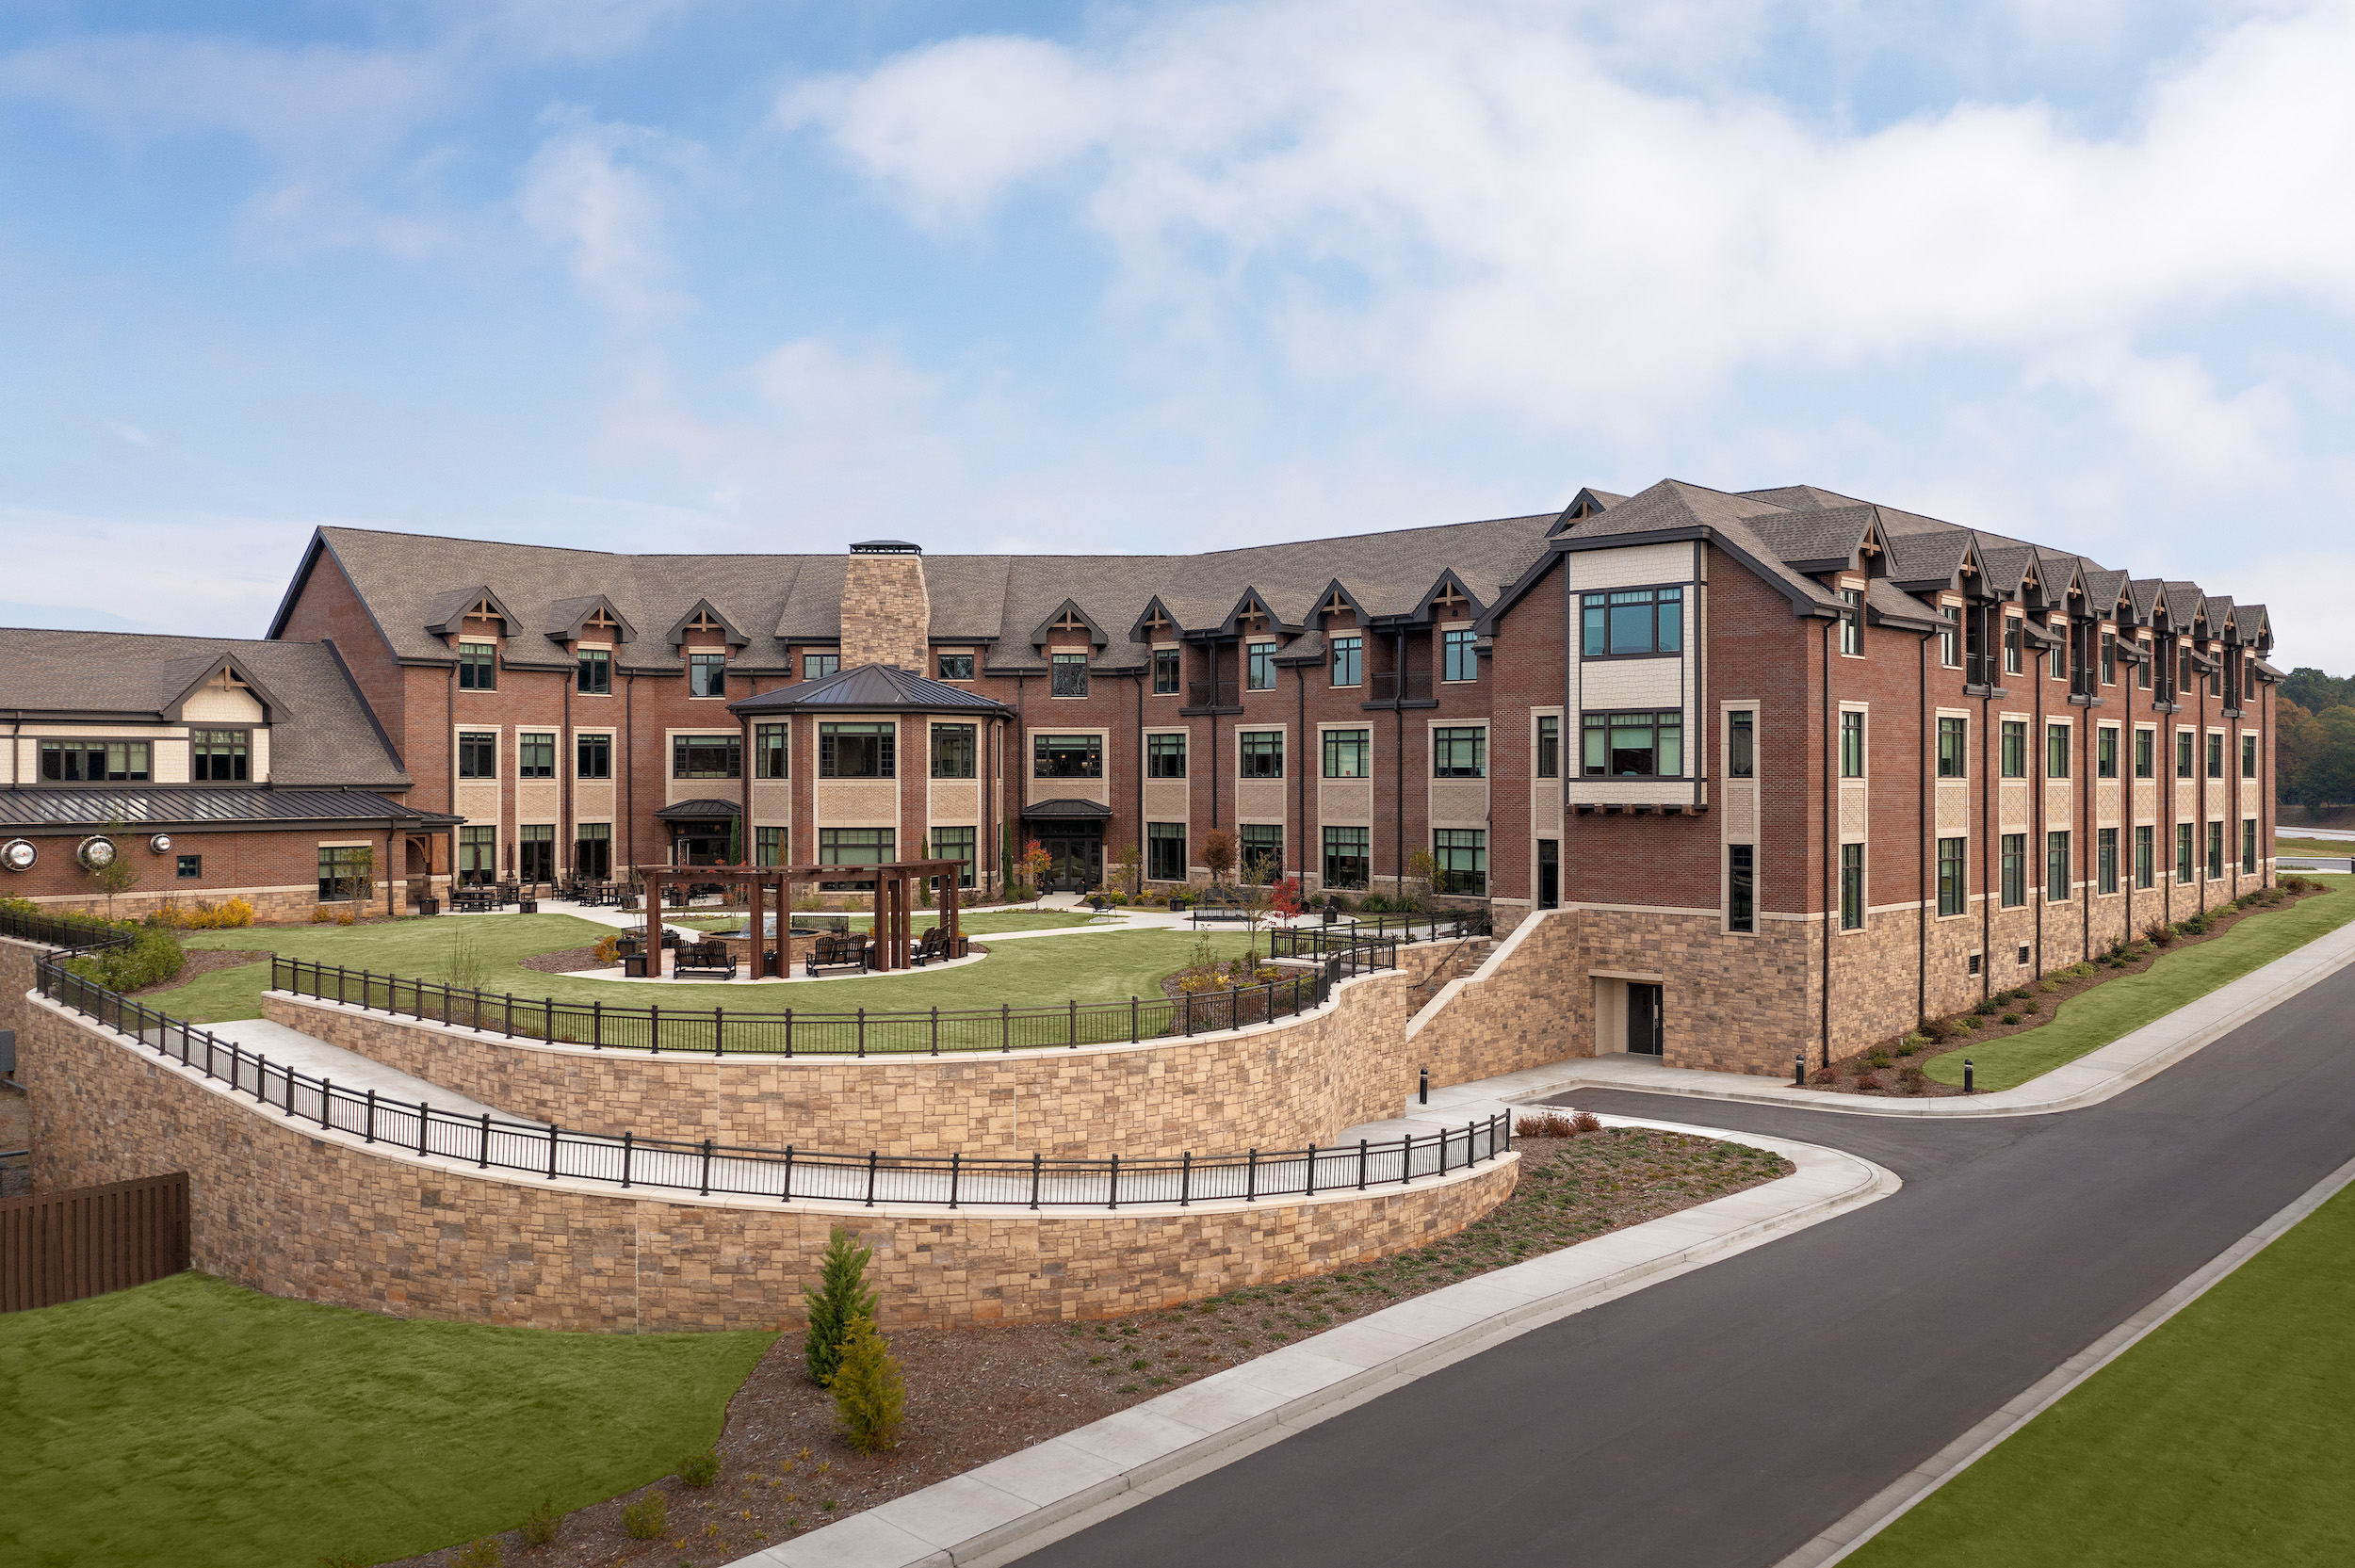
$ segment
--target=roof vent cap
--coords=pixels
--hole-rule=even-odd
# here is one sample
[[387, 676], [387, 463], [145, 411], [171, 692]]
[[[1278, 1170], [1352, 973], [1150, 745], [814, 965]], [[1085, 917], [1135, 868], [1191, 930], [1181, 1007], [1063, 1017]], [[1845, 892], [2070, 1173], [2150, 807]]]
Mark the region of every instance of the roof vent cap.
[[850, 545], [850, 554], [875, 554], [921, 555], [921, 546], [909, 542], [893, 540], [872, 540], [865, 542], [854, 542]]

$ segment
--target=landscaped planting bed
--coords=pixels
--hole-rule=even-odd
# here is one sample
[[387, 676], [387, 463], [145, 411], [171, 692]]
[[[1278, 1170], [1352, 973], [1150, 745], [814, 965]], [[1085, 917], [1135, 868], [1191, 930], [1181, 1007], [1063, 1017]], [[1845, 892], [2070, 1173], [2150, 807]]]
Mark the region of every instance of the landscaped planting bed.
[[[690, 1488], [675, 1477], [570, 1515], [551, 1546], [527, 1547], [510, 1535], [508, 1562], [527, 1568], [577, 1568], [619, 1562], [719, 1564], [849, 1516], [1368, 1313], [1482, 1272], [1742, 1190], [1791, 1172], [1788, 1160], [1745, 1145], [1645, 1128], [1522, 1139], [1519, 1185], [1504, 1204], [1454, 1237], [1372, 1265], [1119, 1319], [1057, 1325], [902, 1331], [889, 1337], [905, 1375], [908, 1411], [900, 1447], [874, 1458], [858, 1455], [835, 1431], [832, 1398], [808, 1381], [800, 1335], [782, 1337], [733, 1399], [719, 1447], [719, 1476], [709, 1488]], [[669, 1528], [657, 1540], [633, 1541], [623, 1527], [624, 1510], [651, 1493], [664, 1495]], [[459, 1560], [455, 1551], [410, 1560], [405, 1568], [444, 1568]]]

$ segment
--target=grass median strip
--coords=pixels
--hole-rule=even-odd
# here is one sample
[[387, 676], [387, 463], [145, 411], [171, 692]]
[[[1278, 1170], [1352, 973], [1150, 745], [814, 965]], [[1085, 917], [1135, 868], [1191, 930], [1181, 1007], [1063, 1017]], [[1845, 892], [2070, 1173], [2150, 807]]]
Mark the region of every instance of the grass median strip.
[[2355, 1407], [2346, 1396], [2355, 1371], [2355, 1189], [2345, 1190], [1917, 1506], [1847, 1560], [1848, 1568], [2143, 1568], [2156, 1564], [2339, 1565], [2355, 1560]]

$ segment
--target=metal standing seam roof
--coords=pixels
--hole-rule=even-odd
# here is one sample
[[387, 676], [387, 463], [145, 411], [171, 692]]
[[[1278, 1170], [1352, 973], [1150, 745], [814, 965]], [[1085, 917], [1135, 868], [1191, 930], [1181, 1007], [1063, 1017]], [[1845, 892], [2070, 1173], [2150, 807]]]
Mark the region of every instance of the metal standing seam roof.
[[448, 814], [420, 810], [366, 791], [260, 787], [118, 789], [35, 788], [0, 790], [0, 826], [97, 828], [118, 823], [126, 828], [184, 829], [214, 825], [321, 822], [395, 822], [399, 825], [452, 826], [465, 819]]
[[807, 712], [825, 708], [843, 712], [906, 711], [973, 713], [977, 716], [1010, 715], [1011, 709], [995, 699], [961, 686], [943, 682], [893, 666], [868, 664], [813, 681], [806, 681], [730, 702], [730, 712], [749, 716]]
[[671, 822], [711, 820], [734, 818], [739, 815], [742, 806], [739, 800], [710, 798], [702, 798], [675, 802], [657, 810], [654, 815], [658, 819]]

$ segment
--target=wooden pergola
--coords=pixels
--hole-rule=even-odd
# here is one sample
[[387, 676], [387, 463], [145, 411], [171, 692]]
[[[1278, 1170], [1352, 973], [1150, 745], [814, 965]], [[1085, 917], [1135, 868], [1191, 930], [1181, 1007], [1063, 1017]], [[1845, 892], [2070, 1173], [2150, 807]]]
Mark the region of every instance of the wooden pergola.
[[[651, 973], [659, 974], [664, 886], [716, 882], [746, 888], [753, 978], [785, 975], [790, 969], [789, 921], [792, 885], [803, 882], [857, 882], [872, 885], [875, 895], [873, 939], [879, 971], [909, 968], [913, 912], [920, 901], [920, 884], [925, 878], [939, 879], [938, 915], [954, 951], [960, 941], [956, 882], [965, 863], [957, 859], [925, 859], [877, 864], [778, 867], [648, 865], [636, 868], [646, 888], [646, 946]], [[776, 963], [772, 969], [768, 957], [768, 906], [772, 897], [777, 926]]]

